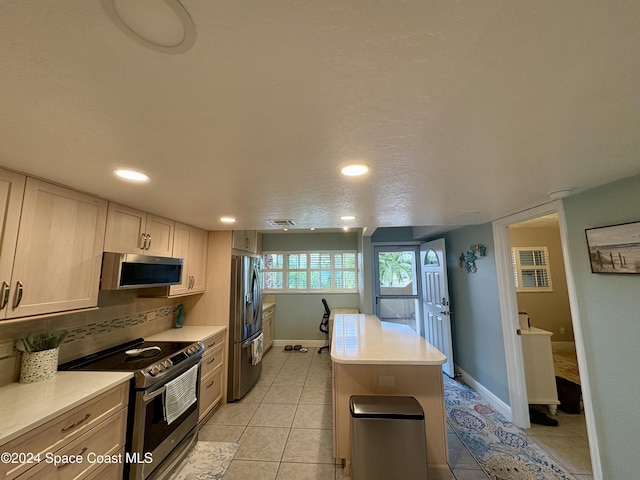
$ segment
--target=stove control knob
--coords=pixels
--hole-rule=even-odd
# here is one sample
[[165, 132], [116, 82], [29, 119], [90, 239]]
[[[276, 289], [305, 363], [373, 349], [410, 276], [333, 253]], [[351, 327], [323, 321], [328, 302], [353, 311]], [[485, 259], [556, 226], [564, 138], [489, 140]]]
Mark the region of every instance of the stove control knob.
[[163, 367], [164, 365], [165, 369], [167, 369], [173, 366], [172, 365], [172, 364], [170, 360], [166, 360], [163, 362]]
[[156, 376], [159, 372], [160, 371], [158, 367], [157, 366], [153, 366], [149, 371], [149, 372], [152, 376]]
[[161, 372], [166, 370], [166, 369], [165, 365], [161, 363], [157, 365], [158, 370], [161, 371]]

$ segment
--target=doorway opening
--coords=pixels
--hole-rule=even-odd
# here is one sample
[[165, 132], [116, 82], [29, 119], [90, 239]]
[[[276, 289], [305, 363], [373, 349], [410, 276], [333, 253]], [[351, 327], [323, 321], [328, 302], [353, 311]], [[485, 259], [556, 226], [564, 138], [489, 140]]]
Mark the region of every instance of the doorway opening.
[[[540, 381], [533, 377], [542, 373], [541, 359], [533, 359], [534, 366], [525, 364], [525, 357], [541, 355], [528, 346], [533, 333], [542, 335], [534, 341], [541, 341], [542, 336], [547, 336], [547, 342], [554, 334], [558, 340], [556, 347], [557, 357], [561, 356], [563, 350], [574, 348], [577, 363], [575, 373], [579, 373], [579, 377], [593, 478], [601, 478], [593, 409], [591, 401], [583, 339], [576, 298], [575, 286], [568, 250], [568, 239], [563, 207], [559, 200], [493, 222], [493, 230], [500, 301], [512, 422], [522, 428], [530, 428], [529, 403], [547, 405], [552, 412], [559, 401], [544, 396], [529, 401], [536, 393], [528, 383]], [[549, 346], [543, 346], [542, 351], [551, 350], [543, 356], [550, 362], [550, 372], [542, 374], [542, 383], [550, 384], [556, 395], [556, 377], [553, 359], [553, 349], [549, 340]], [[558, 304], [550, 310], [540, 300], [542, 295], [552, 294], [555, 290]], [[555, 240], [542, 236], [545, 222], [553, 225], [557, 235]], [[542, 230], [536, 232], [536, 226]]]
[[419, 246], [374, 246], [374, 276], [375, 314], [383, 321], [406, 325], [421, 335], [420, 306], [420, 278], [418, 272]]

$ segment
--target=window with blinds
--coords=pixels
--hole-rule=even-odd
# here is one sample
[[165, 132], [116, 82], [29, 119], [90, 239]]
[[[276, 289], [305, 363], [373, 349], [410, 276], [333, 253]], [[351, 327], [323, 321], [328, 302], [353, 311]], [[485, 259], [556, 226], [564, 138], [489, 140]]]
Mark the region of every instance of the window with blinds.
[[311, 251], [309, 252], [264, 252], [263, 257], [263, 291], [268, 292], [290, 293], [301, 292], [357, 292], [357, 251]]
[[553, 291], [549, 261], [549, 257], [547, 247], [512, 247], [512, 260], [514, 275], [514, 279], [517, 292], [548, 292]]

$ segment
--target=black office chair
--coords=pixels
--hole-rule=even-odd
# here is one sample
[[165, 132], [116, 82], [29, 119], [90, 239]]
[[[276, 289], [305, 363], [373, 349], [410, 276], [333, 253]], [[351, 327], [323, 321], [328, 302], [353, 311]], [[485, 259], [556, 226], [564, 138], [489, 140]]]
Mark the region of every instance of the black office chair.
[[[318, 329], [323, 333], [325, 333], [328, 337], [329, 331], [329, 324], [330, 310], [327, 303], [325, 299], [321, 299], [323, 304], [325, 311]], [[326, 345], [318, 349], [320, 350], [316, 353], [321, 354], [323, 349], [329, 349], [329, 345]]]

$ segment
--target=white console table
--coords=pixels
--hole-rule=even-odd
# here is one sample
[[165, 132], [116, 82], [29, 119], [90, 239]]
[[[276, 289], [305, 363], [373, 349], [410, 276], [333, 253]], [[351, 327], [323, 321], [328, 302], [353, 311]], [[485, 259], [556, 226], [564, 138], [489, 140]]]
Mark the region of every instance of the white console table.
[[559, 404], [551, 345], [552, 332], [533, 327], [529, 329], [521, 328], [522, 348], [527, 388], [528, 404], [548, 405], [551, 414], [555, 415]]

